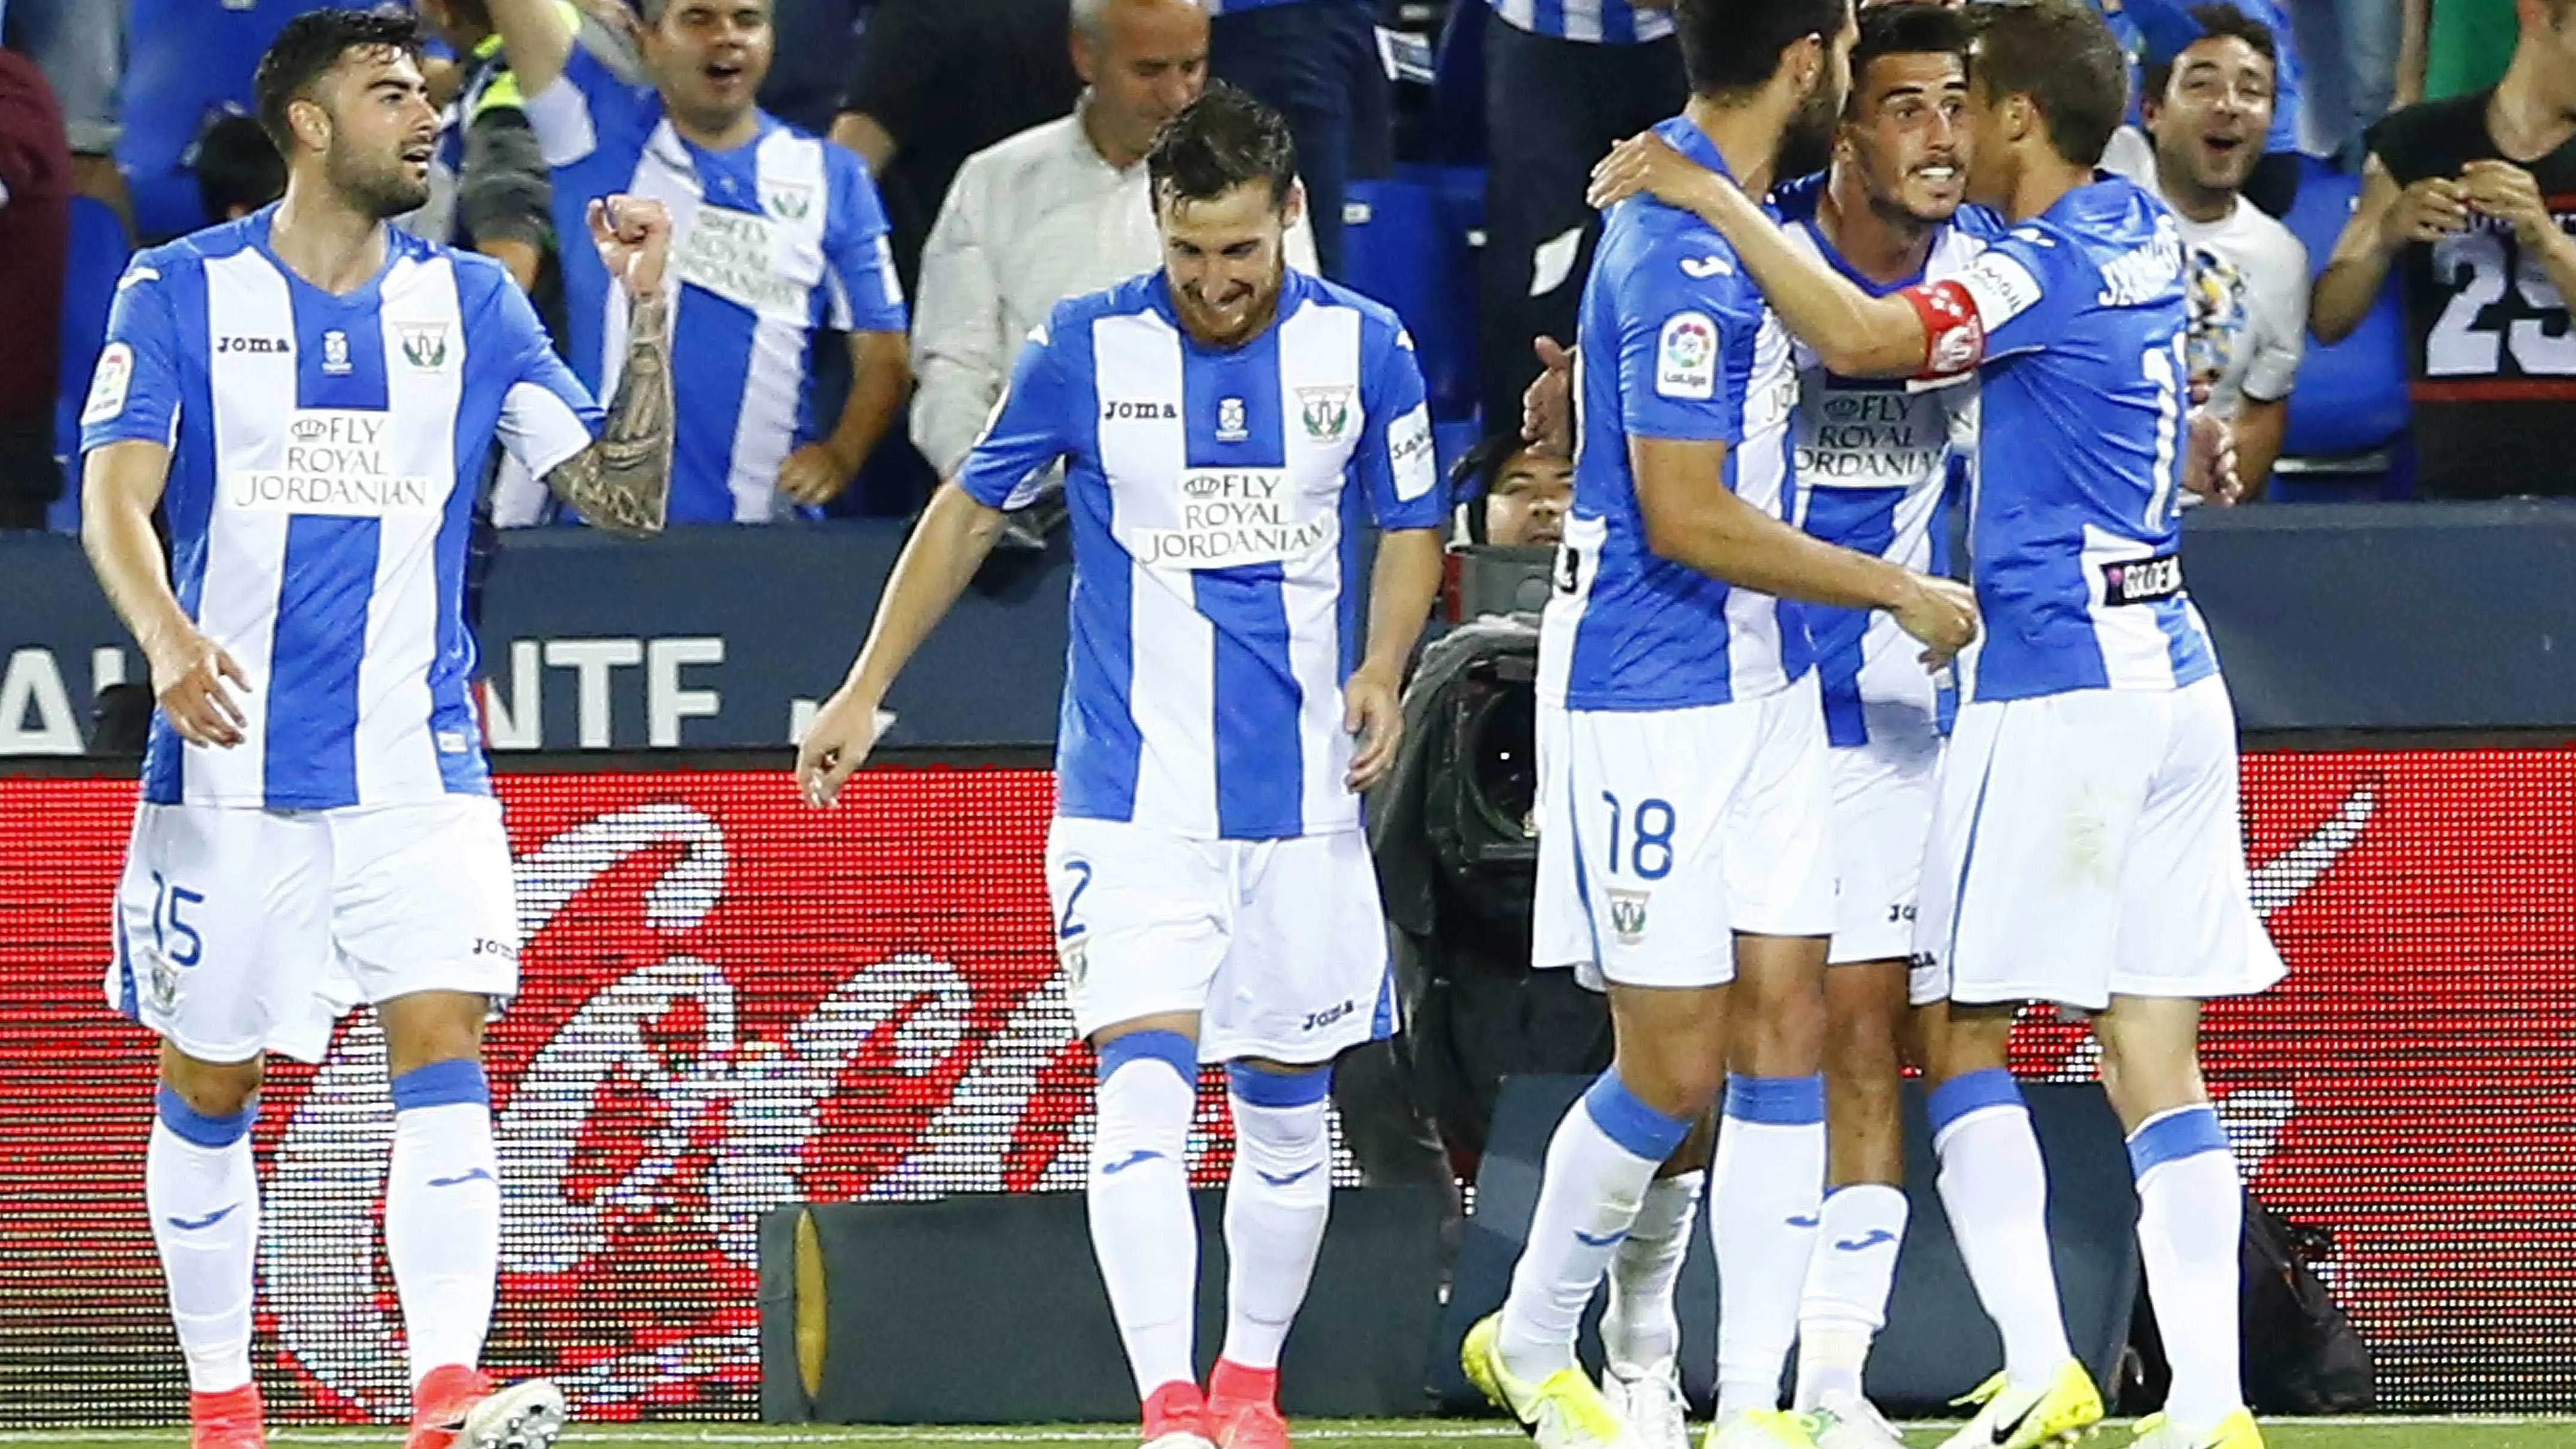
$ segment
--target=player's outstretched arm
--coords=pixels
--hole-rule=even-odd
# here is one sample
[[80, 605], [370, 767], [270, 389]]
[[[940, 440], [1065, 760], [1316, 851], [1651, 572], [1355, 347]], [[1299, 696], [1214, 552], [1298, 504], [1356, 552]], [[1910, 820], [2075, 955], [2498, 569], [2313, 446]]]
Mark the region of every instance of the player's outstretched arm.
[[82, 541], [107, 596], [148, 657], [156, 699], [175, 730], [189, 743], [227, 747], [241, 743], [246, 717], [225, 684], [247, 690], [251, 683], [238, 662], [198, 630], [171, 590], [164, 555], [151, 518], [166, 485], [171, 450], [160, 443], [121, 440], [92, 449], [85, 458]]
[[1945, 659], [1975, 639], [1978, 621], [1972, 593], [1954, 581], [1919, 574], [1878, 557], [1826, 543], [1753, 507], [1714, 480], [1724, 477], [1726, 443], [1637, 437], [1629, 444], [1647, 545], [1658, 556], [1730, 583], [1780, 597], [1833, 606], [1887, 610], [1907, 632], [1926, 644], [1932, 658]]
[[534, 96], [550, 88], [563, 71], [575, 44], [575, 32], [566, 24], [554, 0], [487, 0], [487, 10], [494, 30], [500, 35], [507, 60], [524, 94]]
[[671, 234], [670, 217], [662, 204], [621, 195], [592, 201], [588, 213], [594, 241], [611, 276], [618, 278], [629, 294], [628, 345], [617, 389], [598, 440], [547, 474], [548, 488], [595, 526], [626, 537], [646, 537], [660, 532], [667, 518], [675, 413], [670, 362], [670, 300], [662, 282]]
[[1001, 534], [1005, 514], [980, 502], [952, 480], [939, 488], [917, 524], [886, 583], [866, 639], [843, 684], [820, 708], [798, 748], [797, 778], [809, 804], [831, 805], [848, 776], [863, 762], [876, 737], [878, 711], [891, 684], [967, 586]]
[[1643, 192], [1697, 215], [1726, 238], [1789, 330], [1811, 346], [1831, 371], [1851, 377], [1910, 376], [1925, 372], [1931, 349], [1923, 316], [1902, 294], [1874, 298], [1820, 262], [1800, 253], [1776, 224], [1732, 182], [1690, 160], [1652, 132], [1625, 140], [1596, 167], [1588, 194], [1593, 205], [1604, 208]]

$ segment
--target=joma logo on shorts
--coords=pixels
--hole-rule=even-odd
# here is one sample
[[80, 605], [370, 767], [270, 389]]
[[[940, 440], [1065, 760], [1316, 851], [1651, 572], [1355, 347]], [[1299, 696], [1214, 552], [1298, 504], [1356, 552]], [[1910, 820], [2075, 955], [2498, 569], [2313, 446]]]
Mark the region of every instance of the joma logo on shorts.
[[1301, 1031], [1311, 1032], [1333, 1024], [1356, 1010], [1356, 1001], [1347, 999], [1343, 1003], [1306, 1015]]

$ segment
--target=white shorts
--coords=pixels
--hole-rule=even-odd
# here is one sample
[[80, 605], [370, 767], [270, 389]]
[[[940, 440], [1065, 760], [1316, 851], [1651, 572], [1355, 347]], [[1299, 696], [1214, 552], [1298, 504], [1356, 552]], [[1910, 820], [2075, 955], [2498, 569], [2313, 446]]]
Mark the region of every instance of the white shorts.
[[1816, 680], [1812, 673], [1788, 689], [1758, 699], [1683, 710], [1640, 712], [1539, 710], [1537, 736], [1539, 852], [1533, 919], [1533, 965], [1575, 968], [1586, 983], [1685, 988], [1725, 985], [1734, 979], [1734, 934], [1826, 936], [1833, 930], [1835, 907], [1831, 855], [1831, 771]]
[[2204, 999], [2258, 993], [2286, 972], [2252, 904], [2242, 836], [2235, 721], [2224, 682], [2215, 676], [2174, 692], [2088, 690], [2032, 699], [1969, 704], [1960, 711], [1940, 785], [1918, 925], [1914, 1000], [1984, 1005], [2044, 1001], [2099, 1011], [2116, 995]]
[[1908, 959], [1913, 956], [1919, 895], [1943, 745], [1940, 737], [1927, 729], [1921, 733], [1872, 738], [1868, 744], [1831, 750], [1837, 915], [1828, 960], [1831, 965]]
[[1353, 1045], [1393, 1034], [1396, 1022], [1388, 943], [1374, 865], [1364, 835], [1356, 830], [1261, 841], [1202, 840], [1125, 822], [1059, 816], [1049, 827], [1046, 868], [1060, 958], [1078, 1033], [1086, 1037], [1108, 1026], [1165, 1013], [1199, 1013], [1199, 1053], [1204, 1062], [1260, 1058], [1296, 1065], [1325, 1064]]
[[519, 940], [510, 854], [497, 799], [461, 795], [426, 803], [304, 811], [146, 803], [138, 807], [115, 904], [114, 947], [106, 984], [110, 1005], [146, 1025], [195, 1059], [231, 1064], [272, 1051], [319, 1062], [338, 1019], [355, 1006], [428, 990], [461, 991], [505, 999], [517, 991]]

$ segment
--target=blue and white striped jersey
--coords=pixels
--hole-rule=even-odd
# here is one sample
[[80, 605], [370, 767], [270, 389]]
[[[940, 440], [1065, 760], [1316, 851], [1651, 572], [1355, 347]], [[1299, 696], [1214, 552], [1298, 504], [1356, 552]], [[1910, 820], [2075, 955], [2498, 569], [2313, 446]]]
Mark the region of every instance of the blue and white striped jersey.
[[[1804, 676], [1811, 657], [1800, 607], [1659, 557], [1648, 544], [1628, 446], [1632, 437], [1727, 443], [1721, 484], [1754, 508], [1786, 521], [1797, 517], [1789, 440], [1799, 386], [1788, 337], [1729, 243], [1696, 216], [1638, 196], [1611, 210], [1581, 302], [1573, 384], [1577, 427], [1575, 495], [1560, 547], [1556, 588], [1544, 611], [1537, 688], [1540, 701], [1579, 710], [1642, 711], [1693, 708], [1772, 694]], [[1687, 118], [1658, 124], [1657, 133], [1703, 167], [1726, 171], [1716, 146]]]
[[1059, 305], [1022, 352], [1006, 395], [956, 481], [988, 507], [1020, 506], [1062, 459], [1074, 550], [1069, 652], [1057, 757], [1058, 811], [1069, 816], [1134, 822], [1196, 838], [1271, 839], [1357, 829], [1360, 801], [1343, 784], [1353, 742], [1343, 729], [1342, 684], [1363, 654], [1364, 522], [1385, 529], [1445, 528], [1450, 503], [1434, 457], [1423, 381], [1409, 339], [1389, 310], [1326, 281], [1289, 271], [1273, 326], [1233, 351], [1206, 348], [1183, 331], [1161, 271]]
[[[1795, 428], [1794, 464], [1805, 530], [1830, 543], [1883, 557], [1918, 572], [1949, 572], [1947, 499], [1955, 467], [1975, 455], [1977, 396], [1974, 376], [1935, 386], [1833, 375], [1804, 343], [1794, 346], [1802, 387]], [[1805, 609], [1831, 745], [1854, 748], [1879, 737], [1929, 734], [1945, 729], [1945, 692], [1919, 662], [1920, 647], [1884, 612], [1806, 604]], [[1937, 232], [1922, 274], [1883, 286], [1853, 270], [1815, 221], [1827, 178], [1821, 173], [1781, 188], [1774, 197], [1790, 240], [1865, 290], [1880, 296], [1923, 281], [1957, 276], [2000, 225], [1991, 212], [1968, 206]]]
[[1668, 10], [1638, 7], [1629, 0], [1488, 0], [1498, 18], [1526, 32], [1582, 42], [1628, 44], [1659, 40], [1673, 34], [1673, 20]]
[[[818, 430], [802, 416], [812, 348], [822, 329], [904, 332], [906, 323], [881, 201], [858, 156], [762, 114], [757, 138], [729, 152], [708, 151], [686, 141], [669, 125], [658, 93], [626, 83], [578, 45], [557, 82], [523, 103], [553, 172], [553, 208], [559, 236], [587, 239], [589, 201], [620, 192], [664, 202], [674, 219], [670, 272], [678, 281], [672, 352], [677, 411], [670, 522], [766, 522], [783, 510], [774, 486], [781, 463], [838, 415], [839, 400], [825, 400], [826, 423]], [[624, 359], [626, 306], [593, 247], [569, 240], [562, 253], [573, 370], [602, 397], [611, 397]]]
[[1972, 575], [1984, 620], [1983, 637], [1960, 662], [1970, 700], [2026, 698], [2092, 688], [2171, 690], [2211, 675], [2218, 669], [2205, 626], [2181, 586], [2179, 496], [2187, 446], [2186, 257], [2173, 216], [2161, 202], [2123, 177], [2103, 177], [2068, 194], [2042, 214], [1999, 235], [1949, 284], [1974, 310], [1983, 335], [1979, 450], [1971, 515]]
[[84, 451], [124, 440], [162, 443], [173, 449], [164, 499], [172, 537], [174, 592], [199, 629], [242, 664], [252, 687], [235, 693], [248, 721], [244, 742], [228, 750], [188, 745], [156, 717], [144, 769], [145, 801], [272, 809], [315, 809], [409, 803], [490, 790], [470, 686], [476, 654], [462, 614], [463, 574], [476, 479], [495, 437], [536, 477], [589, 446], [601, 412], [554, 352], [529, 303], [497, 262], [388, 229], [387, 265], [366, 287], [335, 297], [289, 271], [268, 248], [273, 208], [138, 254], [121, 281], [82, 423]]

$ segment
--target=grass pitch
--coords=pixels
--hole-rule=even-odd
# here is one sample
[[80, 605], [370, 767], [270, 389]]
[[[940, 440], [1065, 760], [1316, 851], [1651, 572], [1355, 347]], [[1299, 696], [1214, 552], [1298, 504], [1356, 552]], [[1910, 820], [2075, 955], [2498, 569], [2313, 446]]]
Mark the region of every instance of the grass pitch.
[[[1106, 1426], [828, 1427], [577, 1425], [564, 1438], [565, 1449], [983, 1449], [1028, 1446], [1035, 1449], [1114, 1449], [1135, 1444], [1133, 1431]], [[2576, 1418], [2366, 1418], [2267, 1424], [2268, 1449], [2576, 1449]], [[1450, 1443], [1465, 1449], [1511, 1449], [1528, 1441], [1501, 1423], [1470, 1420], [1298, 1421], [1291, 1426], [1298, 1443], [1325, 1449], [1430, 1449]], [[185, 1430], [0, 1430], [0, 1449], [187, 1449]], [[399, 1431], [385, 1430], [276, 1430], [269, 1437], [284, 1449], [374, 1449], [401, 1443]], [[1909, 1441], [1920, 1449], [1937, 1445], [1947, 1428], [1926, 1424], [1909, 1430]], [[2129, 1435], [2115, 1428], [2088, 1441], [2087, 1449], [2125, 1449]]]

